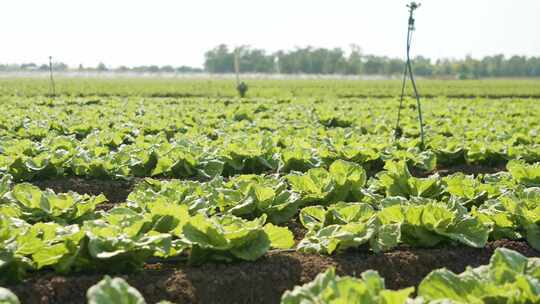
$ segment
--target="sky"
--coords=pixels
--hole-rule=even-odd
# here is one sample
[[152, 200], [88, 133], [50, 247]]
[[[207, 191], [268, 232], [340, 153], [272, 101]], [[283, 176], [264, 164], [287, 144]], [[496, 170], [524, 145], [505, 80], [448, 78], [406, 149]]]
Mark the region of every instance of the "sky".
[[[147, 0], [1, 0], [0, 5], [0, 63], [47, 62], [48, 55], [71, 66], [94, 66], [103, 61], [108, 67], [146, 65], [203, 66], [204, 52], [222, 43], [232, 46], [247, 45], [271, 52], [282, 49], [287, 50], [305, 46], [349, 48], [351, 44], [359, 45], [364, 53], [397, 57], [404, 57], [408, 13], [403, 0], [194, 0]], [[416, 15], [417, 30], [414, 34], [412, 53], [433, 58], [462, 58], [469, 54], [476, 58], [494, 54], [540, 56], [540, 0], [424, 0]]]

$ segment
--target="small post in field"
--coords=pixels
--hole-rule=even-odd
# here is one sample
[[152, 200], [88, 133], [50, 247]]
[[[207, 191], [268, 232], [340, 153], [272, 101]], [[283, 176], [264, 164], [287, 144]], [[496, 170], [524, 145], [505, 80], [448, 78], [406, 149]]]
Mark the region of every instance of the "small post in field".
[[246, 85], [244, 81], [240, 82], [240, 71], [239, 52], [238, 48], [236, 48], [234, 53], [235, 57], [234, 58], [234, 65], [236, 76], [236, 88], [241, 98], [245, 97], [245, 95], [248, 89], [247, 84]]
[[55, 88], [55, 84], [53, 76], [53, 69], [52, 56], [49, 56], [49, 62], [50, 80], [50, 95], [54, 97], [56, 95]]

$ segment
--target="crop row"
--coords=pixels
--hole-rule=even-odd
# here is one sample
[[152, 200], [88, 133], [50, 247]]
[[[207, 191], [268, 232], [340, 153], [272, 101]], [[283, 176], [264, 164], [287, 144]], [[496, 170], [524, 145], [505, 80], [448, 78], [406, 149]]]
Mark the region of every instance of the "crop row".
[[[116, 78], [56, 77], [56, 93], [60, 96], [103, 96], [180, 97], [193, 96], [210, 97], [232, 97], [237, 96], [236, 86], [233, 79], [217, 79], [213, 77], [194, 79], [185, 78], [175, 79], [159, 78], [155, 79], [141, 78]], [[309, 97], [364, 96], [368, 97], [387, 96], [399, 96], [401, 89], [401, 82], [397, 80], [389, 80], [367, 81], [340, 79], [315, 80], [287, 79], [278, 80], [262, 79], [248, 79], [249, 89], [248, 96], [261, 97]], [[423, 96], [476, 97], [521, 97], [540, 96], [538, 80], [510, 79], [474, 80], [465, 81], [445, 80], [430, 80], [424, 79], [418, 84]], [[0, 79], [0, 96], [17, 96], [38, 97], [50, 94], [49, 80], [45, 78], [25, 79], [17, 77], [13, 78], [4, 78]], [[412, 93], [412, 88], [407, 88], [407, 93]]]
[[296, 217], [308, 232], [296, 246], [297, 251], [330, 254], [351, 248], [366, 247], [375, 252], [390, 250], [401, 244], [419, 247], [433, 247], [444, 243], [483, 247], [489, 239], [526, 239], [533, 248], [540, 249], [540, 186], [540, 167], [512, 161], [508, 166], [510, 172], [475, 177], [458, 174], [442, 178], [436, 175], [428, 178], [418, 178], [411, 176], [404, 162], [388, 162], [382, 172], [368, 180], [362, 167], [351, 162], [335, 161], [328, 170], [318, 167], [304, 173], [294, 172], [284, 177], [261, 175], [244, 175], [225, 180], [218, 178], [208, 182], [146, 180], [138, 185], [125, 202], [107, 211], [96, 208], [107, 200], [102, 196], [79, 195], [75, 193], [57, 194], [49, 190], [43, 191], [30, 184], [12, 184], [10, 176], [3, 176], [0, 188], [0, 271], [4, 281], [18, 281], [32, 271], [52, 268], [59, 273], [102, 270], [113, 271], [131, 271], [140, 269], [149, 258], [173, 258], [196, 264], [212, 261], [256, 260], [272, 249], [291, 249], [295, 244], [293, 233], [280, 225]]
[[[444, 268], [433, 271], [426, 276], [418, 286], [416, 298], [411, 297], [416, 288], [412, 287], [396, 290], [386, 289], [384, 279], [375, 271], [369, 270], [362, 273], [357, 277], [340, 277], [335, 274], [335, 270], [331, 268], [317, 276], [313, 281], [285, 292], [281, 299], [281, 304], [320, 303], [366, 303], [399, 304], [448, 303], [537, 303], [540, 299], [540, 258], [528, 258], [514, 251], [506, 249], [497, 249], [491, 259], [489, 264], [474, 268], [469, 268], [462, 273], [456, 274]], [[101, 281], [90, 287], [86, 293], [87, 303], [91, 304], [112, 303], [135, 303], [142, 304], [146, 303], [142, 294], [121, 278], [112, 278], [105, 276]], [[10, 290], [0, 287], [0, 303], [7, 304], [20, 304], [18, 298]], [[160, 304], [171, 303], [162, 300]]]
[[327, 168], [334, 161], [339, 159], [358, 163], [371, 172], [378, 172], [387, 160], [404, 160], [417, 169], [428, 172], [436, 168], [470, 164], [490, 166], [503, 165], [509, 160], [520, 159], [529, 162], [540, 162], [539, 111], [534, 103], [483, 100], [475, 101], [433, 101], [424, 106], [429, 123], [426, 127], [426, 149], [422, 151], [418, 137], [418, 128], [413, 107], [405, 109], [402, 126], [405, 131], [402, 138], [394, 141], [395, 108], [391, 100], [346, 101], [332, 100], [319, 103], [307, 100], [272, 100], [231, 103], [221, 100], [124, 100], [112, 98], [102, 101], [55, 101], [50, 105], [24, 99], [7, 103], [4, 116], [0, 117], [0, 172], [9, 173], [19, 182], [67, 176], [108, 179], [152, 176], [174, 178], [207, 179], [217, 176], [305, 171], [318, 167]]

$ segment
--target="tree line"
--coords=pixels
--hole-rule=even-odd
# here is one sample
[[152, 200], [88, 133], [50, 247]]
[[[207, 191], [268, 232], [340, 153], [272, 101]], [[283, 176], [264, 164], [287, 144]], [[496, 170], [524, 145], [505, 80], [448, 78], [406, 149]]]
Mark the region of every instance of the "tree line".
[[[310, 74], [368, 75], [379, 75], [394, 76], [404, 73], [404, 59], [364, 54], [358, 46], [353, 45], [348, 53], [340, 48], [321, 48], [307, 47], [286, 51], [281, 50], [273, 53], [268, 53], [261, 49], [255, 49], [245, 46], [233, 49], [223, 44], [205, 53], [205, 71], [212, 73], [234, 73], [234, 58], [237, 54], [242, 72], [255, 73]], [[440, 59], [435, 61], [419, 55], [413, 59], [413, 70], [416, 75], [427, 77], [447, 77], [470, 78], [499, 77], [540, 77], [540, 57], [513, 56], [508, 58], [503, 55], [495, 55], [477, 59], [467, 56], [463, 59]]]
[[[187, 66], [174, 67], [170, 65], [160, 66], [155, 65], [130, 67], [124, 66], [109, 68], [103, 62], [94, 67], [85, 67], [81, 65], [73, 69], [61, 62], [55, 62], [52, 68], [56, 71], [139, 73], [235, 73], [235, 57], [238, 56], [241, 73], [286, 74], [358, 75], [368, 75], [397, 76], [403, 74], [404, 64], [403, 59], [372, 55], [363, 53], [359, 46], [353, 45], [347, 51], [341, 48], [326, 48], [304, 47], [270, 53], [262, 49], [244, 46], [232, 49], [223, 43], [204, 53], [204, 68], [191, 67]], [[467, 56], [462, 59], [439, 59], [434, 61], [422, 56], [418, 56], [413, 59], [413, 70], [416, 75], [425, 77], [444, 78], [448, 77], [466, 79], [493, 77], [540, 77], [540, 57], [494, 55], [478, 59]], [[0, 72], [12, 72], [23, 71], [28, 72], [39, 71], [44, 72], [49, 70], [49, 66], [45, 64], [26, 63], [24, 64], [0, 64]]]

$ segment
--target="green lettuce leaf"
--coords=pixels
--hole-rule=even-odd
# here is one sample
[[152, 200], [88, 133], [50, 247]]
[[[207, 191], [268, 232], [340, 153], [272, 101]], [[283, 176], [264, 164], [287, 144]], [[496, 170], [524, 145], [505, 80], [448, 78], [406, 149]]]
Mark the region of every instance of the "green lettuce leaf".
[[0, 288], [0, 304], [20, 304], [18, 297], [9, 290], [5, 288], [1, 287]]
[[318, 275], [313, 281], [301, 286], [296, 286], [293, 290], [285, 292], [280, 300], [282, 304], [324, 303], [370, 303], [393, 304], [406, 304], [415, 288], [409, 288], [398, 290], [397, 291], [385, 289], [384, 281], [376, 271], [366, 271], [361, 274], [359, 278], [336, 276], [334, 268], [330, 268], [324, 272]]
[[535, 303], [540, 300], [540, 283], [538, 275], [538, 259], [529, 259], [514, 251], [502, 248], [498, 248], [492, 257], [489, 265], [473, 268], [468, 267], [466, 271], [460, 274], [456, 274], [446, 269], [442, 269], [431, 272], [420, 284], [418, 290], [418, 295], [429, 302], [446, 300], [458, 303]]
[[510, 161], [507, 165], [507, 169], [515, 180], [519, 183], [524, 185], [528, 187], [540, 187], [540, 162], [533, 165], [529, 165], [519, 161]]
[[132, 287], [122, 278], [110, 278], [109, 276], [105, 276], [101, 281], [91, 287], [87, 291], [87, 302], [90, 304], [145, 304], [146, 301], [138, 290]]

